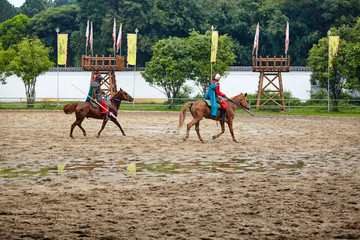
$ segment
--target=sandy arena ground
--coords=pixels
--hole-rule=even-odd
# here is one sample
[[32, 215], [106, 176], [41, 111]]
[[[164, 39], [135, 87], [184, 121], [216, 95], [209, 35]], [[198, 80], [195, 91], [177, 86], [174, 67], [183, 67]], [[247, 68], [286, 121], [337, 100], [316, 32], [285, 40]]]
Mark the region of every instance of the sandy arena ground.
[[[83, 137], [79, 127], [74, 130], [75, 139], [69, 139], [70, 126], [75, 119], [75, 115], [66, 115], [61, 111], [0, 111], [0, 174], [0, 239], [230, 239], [360, 239], [360, 118], [341, 118], [258, 115], [254, 118], [246, 114], [236, 114], [234, 127], [236, 136], [242, 143], [233, 143], [227, 127], [223, 136], [214, 141], [210, 138], [221, 129], [213, 120], [201, 121], [200, 130], [206, 143], [200, 143], [193, 128], [189, 140], [182, 142], [186, 127], [177, 132], [179, 112], [120, 112], [119, 120], [128, 136], [124, 137], [113, 123], [109, 123], [98, 140], [96, 136], [102, 121], [87, 118], [82, 125], [87, 131], [87, 137]], [[169, 168], [169, 172], [158, 170], [163, 165]], [[187, 114], [186, 123], [190, 121], [191, 116]]]

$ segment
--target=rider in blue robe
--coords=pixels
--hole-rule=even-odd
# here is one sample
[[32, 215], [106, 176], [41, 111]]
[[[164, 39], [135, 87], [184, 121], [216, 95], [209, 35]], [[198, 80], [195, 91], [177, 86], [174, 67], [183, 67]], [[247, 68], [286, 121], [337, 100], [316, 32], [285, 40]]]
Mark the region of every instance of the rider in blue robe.
[[216, 99], [216, 94], [215, 90], [218, 83], [219, 82], [213, 82], [210, 86], [207, 92], [205, 99], [211, 101], [211, 105], [210, 118], [214, 118], [218, 116], [218, 105]]
[[[220, 91], [220, 83], [219, 83], [221, 76], [217, 71], [213, 76], [212, 78], [212, 82], [208, 90], [207, 94], [205, 98], [206, 100], [210, 99], [211, 103], [211, 105], [210, 118], [214, 118], [218, 116], [218, 101], [221, 106], [220, 120], [227, 122], [226, 114], [227, 108], [227, 103], [222, 98], [227, 98], [225, 94]], [[218, 97], [223, 97], [221, 98]]]

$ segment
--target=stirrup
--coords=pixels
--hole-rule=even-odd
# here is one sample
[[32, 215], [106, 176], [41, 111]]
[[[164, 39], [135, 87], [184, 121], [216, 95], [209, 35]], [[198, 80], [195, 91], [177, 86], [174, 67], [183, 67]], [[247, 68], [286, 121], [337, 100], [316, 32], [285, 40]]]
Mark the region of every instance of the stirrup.
[[104, 120], [107, 121], [109, 120], [109, 115], [107, 114], [104, 115]]

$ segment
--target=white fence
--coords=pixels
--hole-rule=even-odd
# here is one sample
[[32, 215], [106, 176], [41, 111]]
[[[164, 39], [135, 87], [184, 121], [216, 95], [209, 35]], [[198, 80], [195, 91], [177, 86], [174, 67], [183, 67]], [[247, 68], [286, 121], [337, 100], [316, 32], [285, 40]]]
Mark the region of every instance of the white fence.
[[[43, 99], [67, 99], [72, 98], [77, 99], [86, 97], [80, 91], [73, 86], [74, 85], [86, 92], [90, 85], [91, 72], [76, 71], [68, 72], [62, 72], [50, 71], [38, 77], [36, 85], [36, 98]], [[116, 73], [117, 88], [121, 88], [137, 99], [142, 98], [166, 98], [166, 95], [162, 92], [160, 88], [155, 88], [149, 85], [142, 77], [139, 71], [124, 71]], [[258, 91], [259, 74], [251, 71], [242, 71], [230, 71], [228, 76], [221, 81], [221, 91], [230, 97], [237, 95], [242, 92], [246, 92], [252, 94]], [[310, 82], [310, 71], [295, 71], [282, 74], [284, 91], [290, 91], [295, 98], [305, 99], [309, 99], [311, 87]], [[26, 98], [24, 83], [19, 78], [12, 76], [7, 79], [7, 84], [3, 85], [0, 84], [0, 97], [5, 98]], [[201, 90], [195, 85], [193, 81], [187, 81], [186, 85], [190, 86], [193, 90], [191, 97], [196, 96]]]
[[[135, 100], [136, 104], [123, 101], [122, 106], [129, 106], [135, 110], [150, 107], [154, 107], [153, 103], [157, 103], [155, 107], [162, 107], [166, 108], [177, 107], [182, 107], [185, 102], [197, 100], [196, 98], [178, 98], [174, 99], [160, 98], [149, 98], [145, 99], [139, 98]], [[321, 108], [328, 109], [328, 100], [324, 99], [284, 99], [286, 111], [290, 112], [291, 109], [300, 108]], [[61, 108], [65, 104], [60, 101], [72, 101], [81, 102], [86, 98], [70, 98], [68, 99], [62, 99], [59, 101], [56, 101], [56, 99], [52, 99], [49, 101], [44, 101], [44, 99], [35, 99], [34, 106], [38, 106], [38, 108], [52, 108], [57, 107]], [[18, 107], [23, 108], [27, 107], [27, 98], [6, 98], [0, 97], [0, 107], [2, 106], [6, 108], [16, 108]], [[360, 108], [360, 99], [351, 100], [347, 99], [343, 99], [339, 100], [336, 100], [338, 103], [337, 109], [353, 109]], [[283, 108], [277, 105], [272, 105], [268, 104], [261, 107], [264, 109], [280, 109]], [[251, 110], [257, 107], [256, 103], [258, 99], [248, 99]], [[176, 103], [173, 105], [169, 104], [172, 100]], [[330, 108], [332, 108], [331, 101], [330, 103]]]

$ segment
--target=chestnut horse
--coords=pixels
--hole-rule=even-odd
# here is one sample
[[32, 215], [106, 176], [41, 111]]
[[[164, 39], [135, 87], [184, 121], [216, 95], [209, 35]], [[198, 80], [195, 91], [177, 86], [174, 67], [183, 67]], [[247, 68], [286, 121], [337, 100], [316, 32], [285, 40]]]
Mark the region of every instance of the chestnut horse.
[[[191, 127], [195, 124], [195, 129], [197, 133], [198, 137], [201, 142], [204, 142], [200, 134], [199, 129], [199, 122], [204, 118], [210, 118], [210, 112], [210, 108], [204, 100], [198, 100], [194, 102], [187, 102], [183, 107], [180, 113], [179, 123], [178, 130], [182, 127], [186, 116], [186, 112], [188, 107], [190, 108], [190, 112], [193, 116], [193, 120], [187, 124], [187, 130], [186, 135], [183, 140], [185, 141], [189, 136], [189, 132]], [[230, 99], [234, 102], [229, 101], [231, 100], [226, 100], [228, 107], [226, 114], [227, 122], [232, 138], [234, 142], [238, 143], [238, 142], [234, 135], [233, 130], [233, 120], [235, 115], [234, 113], [238, 106], [239, 103], [244, 109], [249, 109], [249, 106], [247, 98], [247, 93], [242, 93]], [[220, 117], [215, 118], [211, 118], [213, 120], [220, 121], [221, 129], [220, 133], [212, 137], [213, 141], [225, 132], [225, 122], [220, 119]], [[220, 114], [217, 115], [220, 116]]]
[[[104, 117], [99, 108], [94, 108], [90, 102], [84, 102], [80, 103], [69, 103], [63, 107], [63, 111], [67, 114], [72, 114], [74, 111], [76, 116], [76, 121], [71, 125], [70, 136], [73, 139], [73, 131], [76, 125], [82, 130], [84, 136], [86, 136], [86, 131], [81, 125], [82, 121], [86, 118], [104, 119], [103, 123], [101, 128], [97, 136], [99, 139], [100, 134], [107, 124], [107, 120], [105, 120]], [[116, 124], [121, 130], [123, 136], [127, 136], [116, 118], [118, 113], [119, 108], [122, 100], [125, 100], [131, 102], [134, 100], [128, 93], [121, 89], [110, 99], [111, 105], [110, 112], [113, 113], [116, 117], [110, 116], [110, 120]]]

